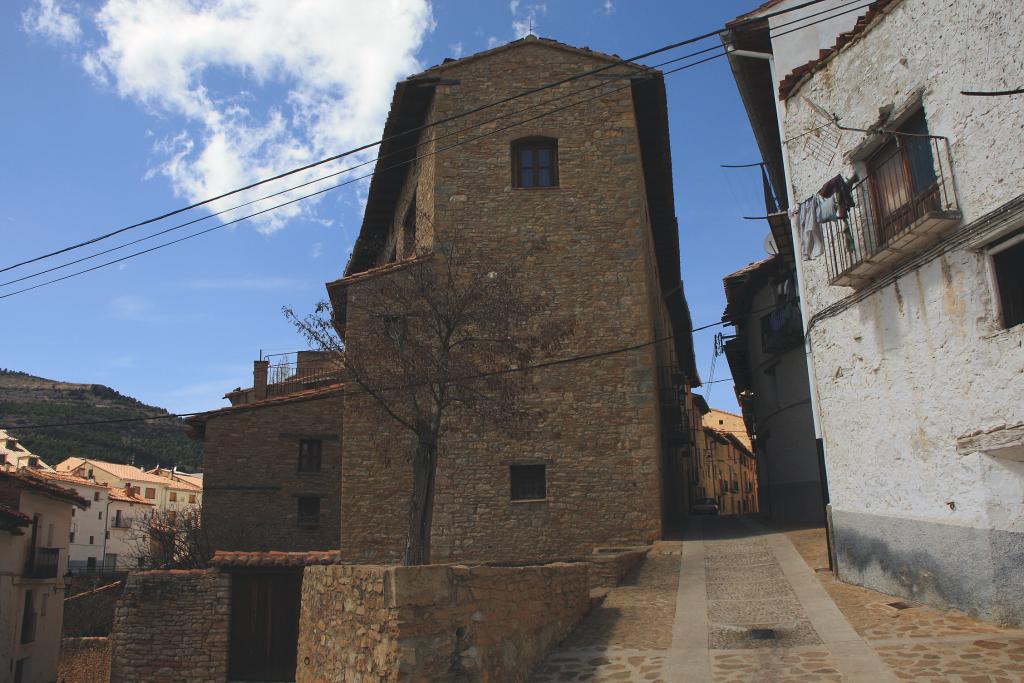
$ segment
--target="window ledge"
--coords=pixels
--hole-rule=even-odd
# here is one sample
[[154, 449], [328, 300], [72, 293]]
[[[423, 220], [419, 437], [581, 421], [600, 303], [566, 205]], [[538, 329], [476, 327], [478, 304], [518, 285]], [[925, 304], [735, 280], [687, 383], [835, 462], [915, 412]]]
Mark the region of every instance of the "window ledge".
[[556, 185], [554, 186], [545, 186], [523, 187], [512, 186], [510, 189], [513, 191], [548, 191], [564, 189], [562, 185]]
[[542, 498], [540, 499], [522, 499], [510, 500], [510, 503], [518, 505], [519, 504], [544, 503], [548, 502], [550, 498]]

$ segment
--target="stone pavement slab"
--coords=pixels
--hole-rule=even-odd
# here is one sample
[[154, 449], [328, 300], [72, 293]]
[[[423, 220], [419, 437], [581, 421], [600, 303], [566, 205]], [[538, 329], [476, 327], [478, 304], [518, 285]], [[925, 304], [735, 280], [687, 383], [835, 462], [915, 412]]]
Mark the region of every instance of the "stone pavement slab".
[[780, 530], [737, 517], [693, 519], [683, 542], [659, 542], [633, 575], [612, 591], [575, 631], [535, 672], [534, 681], [649, 681], [737, 683], [772, 681], [870, 681], [951, 681], [959, 683], [1011, 683], [1024, 681], [1024, 631], [988, 624], [957, 612], [936, 610], [837, 581], [828, 570], [823, 529]]

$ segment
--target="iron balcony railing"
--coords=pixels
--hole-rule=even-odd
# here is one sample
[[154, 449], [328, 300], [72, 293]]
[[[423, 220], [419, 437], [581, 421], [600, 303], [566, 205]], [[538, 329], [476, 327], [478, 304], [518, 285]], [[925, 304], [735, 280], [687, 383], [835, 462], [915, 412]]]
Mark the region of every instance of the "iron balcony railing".
[[57, 578], [59, 571], [59, 564], [60, 548], [54, 548], [38, 547], [31, 552], [25, 566], [23, 575], [25, 578], [42, 579], [48, 579]]
[[833, 284], [856, 286], [888, 269], [899, 259], [936, 241], [941, 231], [959, 221], [961, 217], [953, 179], [948, 138], [926, 135], [897, 135], [869, 163], [870, 172], [852, 187], [854, 206], [847, 211], [846, 218], [823, 223], [829, 279]]
[[294, 354], [281, 355], [283, 356], [271, 364], [268, 371], [267, 396], [274, 396], [284, 395], [305, 389], [314, 388], [341, 381], [343, 373], [338, 363], [330, 359], [325, 359], [313, 361], [304, 361], [296, 359]]
[[802, 321], [798, 299], [793, 298], [777, 307], [761, 318], [761, 329], [762, 349], [765, 354], [779, 354], [803, 343]]

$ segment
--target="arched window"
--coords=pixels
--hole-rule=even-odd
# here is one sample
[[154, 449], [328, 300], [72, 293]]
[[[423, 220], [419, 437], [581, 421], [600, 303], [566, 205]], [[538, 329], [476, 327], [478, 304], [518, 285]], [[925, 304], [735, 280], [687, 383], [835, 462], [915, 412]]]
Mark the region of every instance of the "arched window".
[[512, 145], [513, 177], [513, 186], [520, 188], [551, 187], [558, 186], [557, 140], [551, 138], [533, 137], [515, 141]]

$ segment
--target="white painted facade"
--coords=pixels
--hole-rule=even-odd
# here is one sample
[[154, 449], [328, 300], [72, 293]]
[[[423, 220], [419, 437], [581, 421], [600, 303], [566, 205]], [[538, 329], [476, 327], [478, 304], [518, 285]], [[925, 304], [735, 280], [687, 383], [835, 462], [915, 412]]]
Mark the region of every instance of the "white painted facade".
[[[36, 521], [35, 548], [56, 549], [59, 553], [55, 577], [34, 579], [25, 570], [29, 554], [33, 549], [32, 525], [22, 528], [20, 534], [0, 530], [0, 683], [9, 683], [15, 680], [16, 671], [21, 670], [21, 680], [27, 683], [46, 683], [55, 680], [60, 649], [63, 618], [64, 576], [67, 570], [68, 542], [72, 503], [32, 491], [8, 489], [4, 486], [3, 503]], [[31, 611], [30, 619], [25, 618], [26, 607]]]
[[[874, 282], [853, 288], [830, 284], [825, 256], [803, 262], [802, 283], [831, 499], [841, 577], [930, 602], [957, 606], [996, 620], [1024, 621], [1024, 586], [1019, 569], [1024, 550], [1024, 465], [1011, 448], [985, 450], [984, 439], [971, 441], [967, 436], [1003, 427], [1004, 442], [1024, 437], [1024, 324], [1004, 330], [986, 244], [1024, 227], [1024, 217], [997, 224], [978, 220], [1024, 193], [1024, 104], [1021, 97], [966, 97], [960, 91], [1006, 89], [1024, 86], [1024, 43], [1018, 0], [965, 3], [905, 0], [893, 4], [866, 30], [792, 91], [783, 105], [783, 140], [806, 134], [786, 144], [792, 189], [798, 201], [814, 194], [830, 177], [865, 171], [850, 154], [869, 137], [861, 132], [841, 131], [832, 161], [815, 149], [812, 130], [822, 124], [822, 112], [837, 115], [843, 126], [866, 129], [879, 125], [881, 107], [912, 108], [919, 98], [931, 134], [948, 138], [954, 183], [963, 219], [943, 236], [944, 241], [964, 226], [977, 226], [978, 239], [916, 262], [912, 253], [892, 265], [912, 264], [892, 282], [880, 273]], [[775, 46], [780, 80], [801, 60], [789, 56], [825, 47], [820, 36], [805, 38], [798, 31]], [[806, 50], [795, 51], [789, 42], [806, 39]]]

